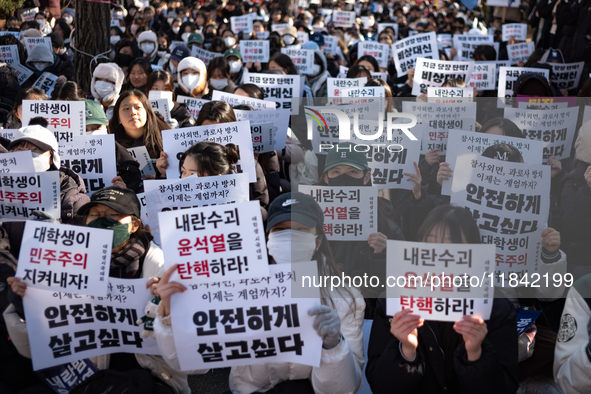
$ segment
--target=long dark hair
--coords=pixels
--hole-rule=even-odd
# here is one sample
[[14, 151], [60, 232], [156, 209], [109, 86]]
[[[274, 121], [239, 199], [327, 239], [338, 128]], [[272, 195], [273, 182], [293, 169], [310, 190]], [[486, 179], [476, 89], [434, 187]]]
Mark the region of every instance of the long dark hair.
[[216, 69], [220, 69], [225, 78], [229, 78], [230, 74], [230, 69], [229, 64], [225, 57], [221, 56], [213, 59], [209, 62], [207, 69], [207, 76], [209, 81], [213, 73]]
[[84, 91], [80, 88], [76, 82], [72, 81], [67, 81], [56, 86], [52, 93], [52, 99], [55, 100], [76, 101], [80, 101], [85, 98]]
[[154, 84], [158, 81], [163, 81], [169, 91], [173, 92], [173, 100], [176, 100], [176, 96], [174, 93], [174, 83], [172, 78], [170, 74], [166, 71], [162, 70], [157, 70], [159, 71], [152, 72], [149, 77], [146, 86], [145, 91], [147, 95], [151, 91]]
[[299, 74], [291, 58], [287, 55], [280, 52], [277, 52], [270, 58], [269, 63], [274, 62], [278, 65], [283, 69], [287, 69], [287, 75], [297, 75]]
[[525, 138], [521, 130], [515, 123], [510, 120], [505, 118], [498, 117], [490, 120], [484, 124], [478, 132], [482, 133], [486, 133], [486, 131], [493, 127], [498, 127], [502, 129], [505, 136], [520, 138]]
[[201, 125], [207, 120], [218, 123], [227, 123], [236, 121], [236, 117], [233, 108], [227, 102], [221, 101], [212, 101], [203, 105], [196, 120], [196, 125]]
[[109, 133], [115, 135], [115, 140], [125, 147], [129, 148], [134, 142], [127, 134], [123, 126], [120, 121], [119, 112], [122, 103], [128, 96], [133, 96], [140, 100], [146, 112], [146, 122], [144, 126], [143, 142], [152, 158], [158, 158], [163, 147], [161, 132], [170, 128], [167, 123], [159, 119], [155, 114], [146, 95], [138, 90], [132, 90], [128, 91], [124, 91], [120, 96], [115, 105], [112, 118], [109, 124]]
[[264, 100], [264, 92], [261, 88], [254, 84], [240, 84], [236, 89], [236, 90], [241, 89], [246, 92], [249, 96], [249, 97], [257, 99]]
[[232, 174], [234, 171], [234, 165], [240, 158], [238, 146], [232, 143], [224, 145], [209, 141], [203, 141], [195, 144], [190, 148], [184, 152], [179, 162], [179, 173], [182, 173], [182, 167], [187, 157], [191, 157], [198, 163], [199, 173], [199, 177]]
[[127, 71], [127, 81], [129, 81], [129, 85], [134, 89], [135, 89], [132, 84], [130, 79], [130, 75], [134, 66], [137, 65], [143, 70], [149, 80], [149, 78], [152, 72], [152, 68], [149, 62], [149, 61], [144, 58], [136, 58], [131, 62]]

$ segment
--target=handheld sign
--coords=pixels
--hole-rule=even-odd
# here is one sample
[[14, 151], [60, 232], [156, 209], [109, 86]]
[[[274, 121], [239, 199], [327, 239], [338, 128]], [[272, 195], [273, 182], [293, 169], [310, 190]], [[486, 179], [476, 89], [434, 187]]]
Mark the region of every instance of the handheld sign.
[[297, 70], [301, 74], [310, 74], [313, 72], [314, 58], [314, 51], [310, 50], [303, 49], [281, 48], [281, 53], [288, 55], [291, 59]]
[[274, 110], [276, 106], [274, 102], [257, 99], [224, 92], [219, 90], [214, 90], [212, 94], [212, 101], [223, 101], [228, 102], [231, 106], [244, 105], [248, 105], [252, 107], [255, 111], [260, 110]]
[[22, 123], [23, 127], [29, 124], [31, 119], [39, 116], [45, 118], [48, 122], [48, 129], [54, 133], [59, 145], [70, 144], [73, 140], [74, 135], [83, 137], [86, 133], [86, 110], [84, 101], [51, 101], [29, 100], [23, 100], [22, 109]]
[[154, 166], [147, 150], [146, 146], [141, 146], [137, 147], [127, 148], [127, 150], [139, 165], [142, 175], [154, 175], [156, 174]]
[[439, 59], [436, 35], [433, 31], [429, 33], [419, 34], [398, 41], [392, 44], [392, 53], [398, 77], [406, 75], [409, 69], [415, 67], [416, 58]]
[[197, 119], [200, 111], [204, 104], [212, 100], [201, 99], [185, 96], [177, 96], [177, 100], [178, 102], [186, 105], [193, 118]]
[[506, 24], [502, 25], [502, 41], [505, 42], [509, 41], [510, 37], [512, 37], [518, 41], [526, 41], [527, 35], [527, 24], [517, 23], [513, 23], [511, 24]]
[[33, 163], [32, 156], [30, 151], [23, 151], [19, 152], [11, 152], [0, 154], [0, 174], [11, 173], [27, 173], [27, 172], [31, 173], [35, 172], [35, 168]]
[[243, 63], [253, 62], [268, 63], [270, 55], [269, 42], [268, 40], [240, 40], [240, 52], [242, 59]]
[[416, 96], [427, 93], [427, 87], [431, 86], [440, 87], [449, 79], [453, 78], [461, 80], [468, 83], [471, 76], [474, 64], [472, 61], [466, 62], [433, 60], [431, 59], [417, 58], [416, 63], [412, 94]]
[[45, 212], [57, 219], [61, 217], [60, 179], [58, 171], [46, 171], [48, 172], [10, 173], [2, 176], [0, 191], [0, 217], [3, 221], [35, 219], [32, 212], [36, 210]]
[[35, 82], [32, 86], [43, 90], [50, 97], [57, 83], [58, 76], [55, 75], [49, 72], [43, 72], [39, 78]]

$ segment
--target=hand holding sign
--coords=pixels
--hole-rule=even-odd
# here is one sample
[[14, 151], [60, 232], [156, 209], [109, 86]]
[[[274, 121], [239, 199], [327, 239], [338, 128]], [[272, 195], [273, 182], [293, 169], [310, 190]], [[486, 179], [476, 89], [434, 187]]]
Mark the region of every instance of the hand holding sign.
[[558, 160], [555, 156], [551, 156], [548, 158], [547, 165], [551, 165], [551, 177], [553, 178], [557, 175], [562, 171], [562, 165], [560, 160]]
[[560, 233], [553, 228], [547, 227], [542, 233], [542, 248], [550, 254], [554, 254], [559, 250], [561, 243]]
[[187, 290], [185, 286], [177, 282], [168, 282], [171, 275], [178, 269], [176, 264], [168, 269], [165, 273], [160, 280], [158, 284], [158, 292], [157, 296], [161, 298], [161, 302], [159, 307], [162, 306], [162, 313], [165, 317], [170, 315], [170, 298], [172, 294], [177, 293], [181, 293]]
[[451, 179], [452, 174], [452, 170], [450, 168], [449, 164], [445, 162], [441, 163], [437, 174], [437, 181], [441, 186], [443, 181], [443, 180], [447, 180]]
[[368, 239], [368, 243], [371, 248], [373, 249], [375, 254], [379, 254], [385, 250], [387, 241], [387, 238], [383, 233], [377, 232], [369, 235]]
[[[415, 161], [414, 164], [416, 172], [415, 174], [409, 173], [408, 173], [403, 174], [408, 177], [407, 181], [415, 182], [412, 190], [414, 198], [418, 201], [421, 197], [421, 195], [422, 177], [418, 166]], [[435, 154], [438, 156], [436, 153]]]
[[403, 356], [409, 360], [413, 360], [416, 355], [415, 353], [418, 346], [418, 328], [422, 327], [425, 320], [418, 315], [412, 314], [411, 309], [405, 309], [400, 311], [393, 316], [390, 322], [390, 331], [400, 342]]
[[454, 325], [454, 330], [463, 337], [467, 354], [468, 361], [477, 361], [480, 357], [482, 353], [481, 345], [488, 332], [486, 324], [482, 318], [478, 316], [472, 316], [464, 315], [463, 320], [457, 321]]
[[308, 315], [312, 316], [316, 315], [313, 325], [314, 328], [323, 341], [323, 347], [326, 349], [331, 349], [337, 346], [340, 341], [341, 334], [340, 329], [341, 326], [339, 314], [331, 307], [324, 305], [317, 305], [308, 310]]
[[15, 277], [9, 277], [8, 279], [7, 277], [7, 282], [11, 287], [12, 291], [18, 295], [23, 299], [27, 288], [26, 283], [21, 280], [21, 278]]

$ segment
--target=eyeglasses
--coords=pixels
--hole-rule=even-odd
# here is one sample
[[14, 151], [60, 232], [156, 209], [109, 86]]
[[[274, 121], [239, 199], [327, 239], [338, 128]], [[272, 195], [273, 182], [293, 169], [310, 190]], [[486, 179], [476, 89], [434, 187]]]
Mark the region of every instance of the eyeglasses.
[[93, 221], [101, 217], [105, 217], [112, 220], [119, 221], [122, 217], [127, 216], [117, 212], [108, 212], [92, 210], [88, 213], [87, 218], [87, 222]]

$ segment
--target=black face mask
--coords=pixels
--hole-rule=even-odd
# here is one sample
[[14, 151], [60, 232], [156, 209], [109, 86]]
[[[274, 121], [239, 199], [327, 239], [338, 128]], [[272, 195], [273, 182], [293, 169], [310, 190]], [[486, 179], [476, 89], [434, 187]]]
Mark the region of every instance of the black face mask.
[[350, 176], [346, 174], [343, 174], [333, 178], [328, 177], [328, 186], [364, 186], [365, 172], [363, 177], [359, 178], [355, 178]]
[[208, 32], [206, 33], [205, 34], [205, 38], [212, 39], [216, 36], [215, 35], [213, 32]]
[[158, 47], [158, 51], [166, 51], [167, 49], [166, 45], [162, 44], [159, 44]]
[[130, 55], [119, 53], [115, 56], [114, 62], [121, 67], [128, 67], [134, 59], [134, 57]]

